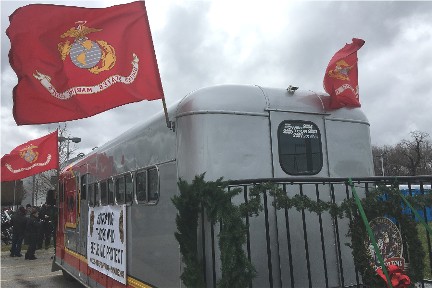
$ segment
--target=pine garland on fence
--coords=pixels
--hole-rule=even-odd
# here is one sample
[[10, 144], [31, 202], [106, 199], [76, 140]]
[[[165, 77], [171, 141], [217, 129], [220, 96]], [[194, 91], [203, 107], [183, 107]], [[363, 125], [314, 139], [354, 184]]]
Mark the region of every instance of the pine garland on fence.
[[[385, 287], [382, 279], [378, 277], [371, 266], [372, 260], [365, 246], [365, 242], [368, 238], [366, 230], [358, 213], [357, 206], [352, 198], [344, 200], [340, 203], [326, 202], [321, 200], [315, 201], [304, 195], [295, 195], [291, 197], [274, 183], [257, 184], [249, 190], [249, 197], [248, 202], [237, 206], [232, 203], [232, 198], [240, 193], [241, 189], [232, 189], [227, 192], [227, 183], [220, 178], [216, 181], [204, 181], [205, 173], [198, 176], [189, 184], [181, 179], [178, 183], [180, 195], [174, 196], [172, 200], [178, 211], [176, 222], [178, 231], [175, 236], [180, 245], [180, 249], [185, 268], [181, 276], [183, 283], [188, 287], [204, 287], [203, 266], [198, 254], [197, 230], [200, 212], [203, 207], [211, 223], [220, 223], [219, 244], [221, 255], [221, 278], [218, 282], [218, 287], [248, 287], [256, 275], [256, 270], [248, 259], [243, 248], [248, 230], [243, 218], [256, 216], [263, 210], [261, 196], [266, 191], [274, 200], [272, 204], [276, 209], [294, 209], [318, 213], [328, 212], [333, 218], [340, 218], [347, 217], [351, 220], [348, 235], [352, 240], [348, 246], [352, 247], [355, 265], [362, 277], [364, 283], [373, 287]], [[400, 227], [402, 238], [408, 249], [410, 267], [407, 273], [413, 284], [423, 278], [423, 262], [424, 252], [418, 234], [415, 221], [408, 215], [402, 213], [401, 200], [397, 186], [390, 187], [380, 186], [365, 196], [361, 201], [369, 221], [375, 218], [384, 216], [394, 218]], [[427, 194], [407, 197], [408, 201], [415, 207], [432, 206], [432, 194]]]
[[199, 214], [202, 207], [206, 211], [208, 219], [212, 223], [220, 222], [219, 245], [221, 253], [221, 279], [217, 282], [218, 287], [248, 287], [256, 273], [255, 269], [248, 259], [242, 247], [246, 242], [247, 228], [243, 220], [244, 206], [239, 207], [231, 203], [231, 198], [240, 193], [241, 189], [234, 189], [228, 192], [225, 189], [228, 185], [220, 179], [214, 182], [205, 182], [203, 174], [195, 177], [191, 185], [180, 179], [178, 183], [180, 191], [180, 195], [174, 196], [172, 200], [178, 211], [176, 222], [178, 231], [175, 236], [180, 245], [180, 248], [185, 268], [181, 276], [183, 283], [188, 287], [204, 287], [202, 264], [198, 256], [197, 229]]

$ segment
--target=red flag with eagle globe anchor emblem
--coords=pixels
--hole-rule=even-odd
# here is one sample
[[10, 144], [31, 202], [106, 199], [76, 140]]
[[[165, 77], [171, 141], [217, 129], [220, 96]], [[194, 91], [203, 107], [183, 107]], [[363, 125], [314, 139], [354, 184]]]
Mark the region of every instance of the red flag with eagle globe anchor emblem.
[[346, 44], [343, 48], [336, 52], [330, 61], [326, 70], [323, 83], [325, 91], [330, 95], [330, 101], [327, 108], [334, 109], [338, 109], [344, 107], [360, 107], [358, 82], [357, 51], [364, 45], [365, 41], [361, 39], [353, 38], [351, 44]]
[[67, 6], [37, 4], [27, 5], [16, 10], [10, 17], [10, 25], [6, 32], [11, 42], [11, 49], [9, 55], [10, 64], [18, 76], [18, 83], [14, 90], [14, 117], [17, 125], [51, 123], [85, 118], [125, 104], [146, 100], [163, 99], [163, 90], [158, 69], [144, 1], [136, 2], [104, 8], [86, 8]]
[[59, 165], [58, 150], [58, 130], [38, 139], [29, 141], [15, 148], [8, 154], [4, 155], [1, 159], [1, 181], [12, 181], [25, 178], [51, 169], [58, 169]]

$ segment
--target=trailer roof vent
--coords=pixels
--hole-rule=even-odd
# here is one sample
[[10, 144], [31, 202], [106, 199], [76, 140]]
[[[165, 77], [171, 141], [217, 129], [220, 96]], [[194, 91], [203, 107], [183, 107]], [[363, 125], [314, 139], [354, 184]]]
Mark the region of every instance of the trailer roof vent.
[[299, 87], [294, 87], [296, 86], [289, 85], [287, 89], [288, 93], [293, 94], [294, 94], [295, 91], [299, 89]]

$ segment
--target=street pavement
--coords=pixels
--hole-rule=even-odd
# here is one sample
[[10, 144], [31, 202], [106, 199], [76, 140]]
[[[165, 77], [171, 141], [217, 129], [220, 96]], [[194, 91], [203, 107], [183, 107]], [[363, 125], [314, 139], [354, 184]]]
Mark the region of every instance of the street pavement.
[[[44, 288], [81, 288], [85, 287], [75, 280], [70, 281], [64, 278], [61, 271], [51, 272], [52, 259], [51, 258], [54, 254], [54, 250], [52, 247], [47, 250], [37, 250], [35, 254], [38, 259], [34, 260], [25, 260], [24, 255], [25, 251], [22, 251], [23, 257], [10, 257], [8, 252], [1, 252], [1, 277], [0, 288], [15, 288], [26, 287], [35, 288], [39, 287]], [[416, 287], [432, 288], [432, 284], [427, 283], [423, 286], [420, 284], [415, 285]]]
[[10, 257], [9, 251], [3, 251], [1, 254], [1, 277], [0, 288], [6, 288], [29, 287], [34, 288], [38, 287], [67, 288], [82, 288], [83, 286], [75, 280], [69, 281], [64, 278], [61, 271], [51, 272], [52, 260], [51, 258], [54, 254], [54, 249], [52, 247], [47, 250], [41, 249], [42, 250], [37, 250], [35, 254], [38, 259], [34, 260], [25, 260], [24, 255], [26, 251], [22, 251], [23, 257]]

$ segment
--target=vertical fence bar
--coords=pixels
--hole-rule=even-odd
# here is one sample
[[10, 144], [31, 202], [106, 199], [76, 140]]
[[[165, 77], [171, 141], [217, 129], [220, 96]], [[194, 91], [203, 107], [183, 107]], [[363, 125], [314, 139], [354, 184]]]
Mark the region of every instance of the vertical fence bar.
[[[289, 265], [290, 272], [291, 278], [290, 276], [291, 282], [291, 288], [295, 288], [295, 282], [293, 269], [292, 252], [291, 242], [290, 229], [289, 219], [288, 210], [287, 208], [284, 209], [285, 214], [286, 234], [288, 247]], [[283, 184], [283, 190], [285, 194], [286, 195], [287, 195], [286, 184]]]
[[[302, 209], [302, 215], [303, 231], [305, 247], [306, 258], [307, 268], [307, 272], [309, 284], [309, 287], [312, 288], [311, 270], [310, 267], [310, 260], [308, 244], [307, 229], [305, 217], [305, 212], [303, 208]], [[303, 184], [299, 184], [300, 191], [300, 195], [303, 196]]]
[[[282, 274], [281, 261], [279, 237], [279, 226], [278, 215], [277, 210], [275, 206], [273, 206], [274, 211], [273, 209], [275, 220], [275, 227], [276, 237], [275, 235], [276, 241], [276, 245], [277, 259], [278, 264], [277, 266], [279, 277], [279, 283], [275, 284], [278, 286], [283, 287]], [[278, 188], [280, 188], [280, 185], [282, 184], [278, 184]], [[274, 197], [273, 200], [275, 200]]]
[[204, 224], [205, 217], [205, 213], [203, 205], [201, 205], [201, 217], [202, 219], [201, 224], [202, 234], [201, 232], [202, 240], [202, 244], [203, 262], [203, 272], [204, 282], [207, 287], [206, 267], [206, 254], [205, 249], [206, 245], [205, 238], [205, 222]]
[[[249, 219], [249, 215], [246, 215], [246, 219], [247, 235], [247, 250], [248, 260], [251, 264], [251, 255], [250, 238]], [[243, 189], [244, 201], [247, 206], [248, 202], [248, 195], [247, 190], [248, 192], [248, 186], [244, 184]], [[252, 282], [250, 282], [249, 285], [250, 288], [252, 288]]]
[[[427, 240], [428, 251], [429, 259], [429, 267], [431, 270], [431, 264], [432, 266], [431, 259], [431, 253], [430, 238], [429, 234], [426, 228], [425, 227], [425, 231]], [[426, 224], [426, 225], [430, 225], [428, 223], [427, 210], [425, 205], [423, 208], [423, 217]], [[424, 195], [424, 191], [423, 182], [420, 182], [420, 194], [423, 195]], [[422, 288], [425, 288], [424, 281], [425, 280], [421, 280]]]
[[[353, 268], [355, 268], [356, 282], [358, 287], [360, 285], [359, 272], [356, 266]], [[345, 182], [345, 187], [346, 197], [349, 201], [350, 198], [349, 187], [347, 186], [350, 186], [346, 183]], [[353, 220], [351, 213], [349, 214], [349, 218], [350, 224], [351, 224]]]
[[269, 287], [272, 288], [273, 286], [273, 280], [272, 263], [272, 259], [270, 242], [269, 225], [268, 216], [267, 197], [267, 191], [264, 191], [263, 196], [264, 202], [265, 222], [266, 241], [267, 249], [268, 266], [269, 278]]
[[212, 265], [213, 287], [216, 287], [216, 267], [215, 250], [215, 243], [214, 226], [215, 224], [212, 220], [211, 227], [211, 237], [212, 255]]
[[[342, 257], [341, 252], [341, 248], [339, 230], [337, 217], [335, 217], [334, 220], [335, 226], [336, 240], [337, 254], [339, 262], [339, 266], [341, 285], [343, 287], [345, 286], [344, 282], [344, 273]], [[335, 199], [334, 184], [331, 183], [330, 186], [331, 193], [331, 197], [332, 203], [336, 203]]]
[[[426, 234], [428, 251], [429, 261], [429, 267], [431, 274], [432, 272], [432, 254], [431, 249], [432, 251], [431, 243], [431, 239], [429, 234], [426, 228], [425, 227], [425, 232]], [[429, 221], [427, 216], [428, 216], [426, 207], [427, 206], [423, 207], [424, 219], [427, 225], [429, 225]], [[420, 182], [420, 191], [421, 195], [425, 195], [425, 193], [424, 189], [423, 182]], [[431, 188], [432, 190], [432, 185]]]
[[[323, 260], [324, 267], [325, 279], [326, 288], [330, 287], [329, 286], [329, 283], [326, 257], [325, 242], [323, 230], [322, 219], [322, 214], [318, 212], [319, 222], [320, 235], [321, 241], [321, 245]], [[316, 194], [316, 198], [318, 202], [320, 200], [319, 193], [319, 185], [317, 182], [315, 185]]]

